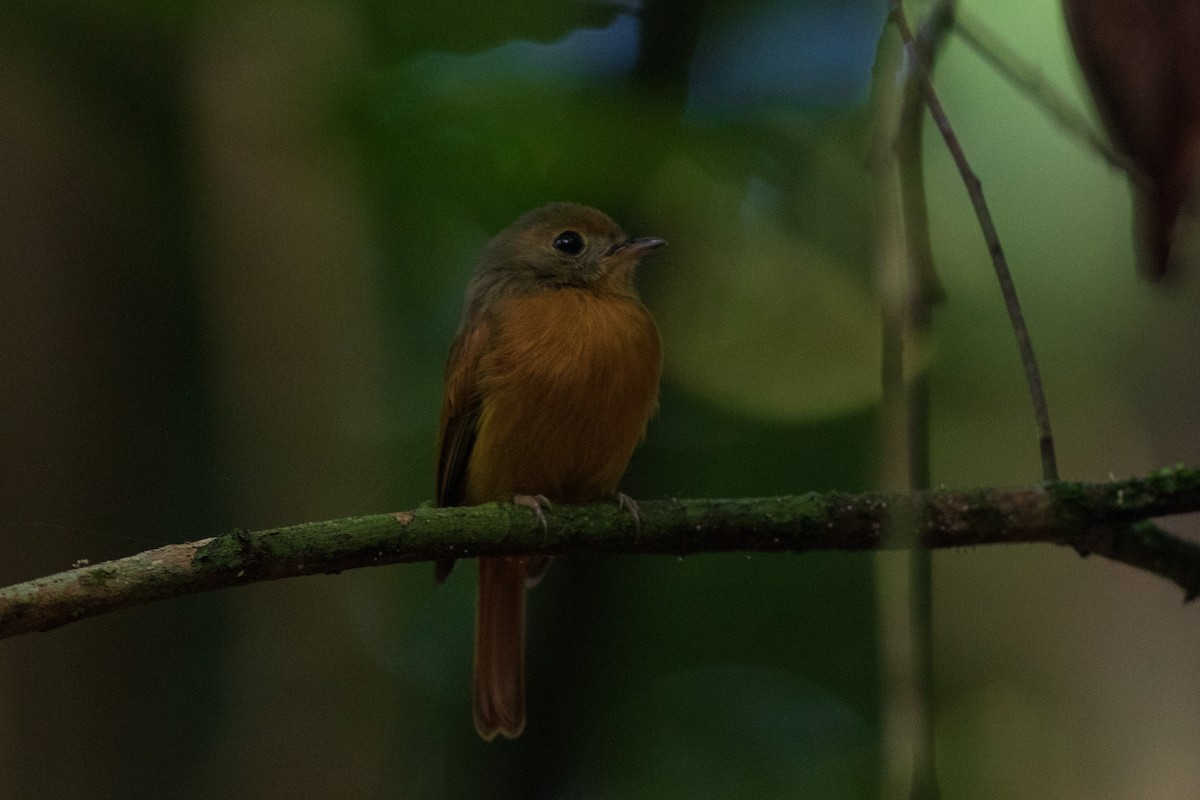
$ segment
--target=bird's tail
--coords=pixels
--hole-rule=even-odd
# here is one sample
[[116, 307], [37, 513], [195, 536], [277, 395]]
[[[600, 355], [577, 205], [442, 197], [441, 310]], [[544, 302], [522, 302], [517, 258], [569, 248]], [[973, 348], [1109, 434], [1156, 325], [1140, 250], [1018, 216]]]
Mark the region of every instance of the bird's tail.
[[481, 558], [479, 562], [473, 691], [473, 710], [476, 729], [481, 737], [490, 742], [498, 733], [508, 738], [519, 736], [525, 726], [525, 685], [524, 680], [526, 560], [522, 558]]

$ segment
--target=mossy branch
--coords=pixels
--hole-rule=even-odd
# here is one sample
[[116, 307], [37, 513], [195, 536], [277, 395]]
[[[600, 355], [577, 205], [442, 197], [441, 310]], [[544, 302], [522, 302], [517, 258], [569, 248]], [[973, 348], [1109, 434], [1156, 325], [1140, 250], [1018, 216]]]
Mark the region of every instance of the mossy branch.
[[1172, 580], [1183, 588], [1187, 601], [1200, 595], [1200, 545], [1162, 531], [1148, 521], [1152, 517], [1200, 511], [1200, 470], [1176, 467], [1138, 478], [1100, 483], [1064, 483], [1004, 489], [940, 490], [910, 495], [815, 493], [771, 498], [662, 500], [642, 502], [640, 531], [629, 514], [611, 503], [579, 506], [556, 505], [547, 511], [548, 533], [526, 507], [501, 503], [459, 508], [432, 508], [311, 523], [252, 532], [242, 531], [151, 550], [120, 559], [82, 567], [0, 589], [0, 638], [58, 627], [73, 621], [163, 599], [268, 580], [378, 565], [486, 555], [582, 552], [685, 554], [731, 551], [864, 551], [895, 547], [899, 538], [884, 536], [890, 518], [899, 512], [918, 526], [920, 547], [955, 548], [988, 544], [1043, 542], [1072, 547], [1085, 554], [1097, 554]]

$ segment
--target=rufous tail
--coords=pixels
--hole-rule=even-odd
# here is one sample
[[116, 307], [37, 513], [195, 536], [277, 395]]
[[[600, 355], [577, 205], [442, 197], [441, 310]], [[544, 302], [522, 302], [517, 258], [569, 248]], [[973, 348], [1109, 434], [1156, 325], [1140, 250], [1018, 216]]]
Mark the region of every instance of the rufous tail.
[[519, 736], [525, 725], [525, 690], [524, 675], [526, 567], [524, 558], [480, 558], [479, 563], [473, 689], [473, 712], [476, 729], [484, 740], [490, 741], [498, 734], [511, 738]]

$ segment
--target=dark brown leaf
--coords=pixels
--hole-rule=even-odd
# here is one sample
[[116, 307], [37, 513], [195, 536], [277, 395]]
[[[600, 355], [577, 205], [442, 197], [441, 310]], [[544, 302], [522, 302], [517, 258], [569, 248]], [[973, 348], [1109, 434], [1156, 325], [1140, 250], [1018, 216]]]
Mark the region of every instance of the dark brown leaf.
[[1134, 177], [1135, 227], [1140, 259], [1147, 276], [1161, 278], [1171, 266], [1178, 222], [1194, 183], [1200, 147], [1200, 4], [1194, 0], [1063, 0], [1064, 11], [1074, 50], [1100, 114], [1116, 147], [1132, 160], [1139, 172]]

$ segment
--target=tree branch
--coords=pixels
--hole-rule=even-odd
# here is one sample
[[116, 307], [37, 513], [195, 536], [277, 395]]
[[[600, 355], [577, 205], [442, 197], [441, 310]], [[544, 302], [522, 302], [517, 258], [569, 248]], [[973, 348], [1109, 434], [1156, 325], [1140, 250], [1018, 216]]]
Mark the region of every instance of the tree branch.
[[1127, 564], [1171, 580], [1184, 589], [1186, 601], [1200, 595], [1200, 544], [1181, 539], [1146, 522], [1150, 517], [1200, 511], [1200, 471], [1179, 466], [1138, 478], [1099, 484], [1065, 483], [1008, 489], [942, 490], [910, 495], [819, 493], [769, 498], [667, 500], [642, 502], [640, 532], [626, 512], [613, 505], [555, 506], [546, 512], [550, 533], [544, 532], [532, 512], [521, 506], [494, 503], [476, 507], [430, 508], [298, 525], [252, 532], [244, 531], [159, 548], [120, 559], [79, 568], [0, 589], [0, 638], [52, 629], [77, 620], [172, 597], [269, 580], [379, 565], [487, 555], [581, 552], [693, 554], [700, 552], [854, 550], [895, 549], [899, 544], [883, 535], [893, 514], [903, 513], [916, 522], [920, 547], [953, 548], [988, 544], [1043, 542], [1069, 546]]

